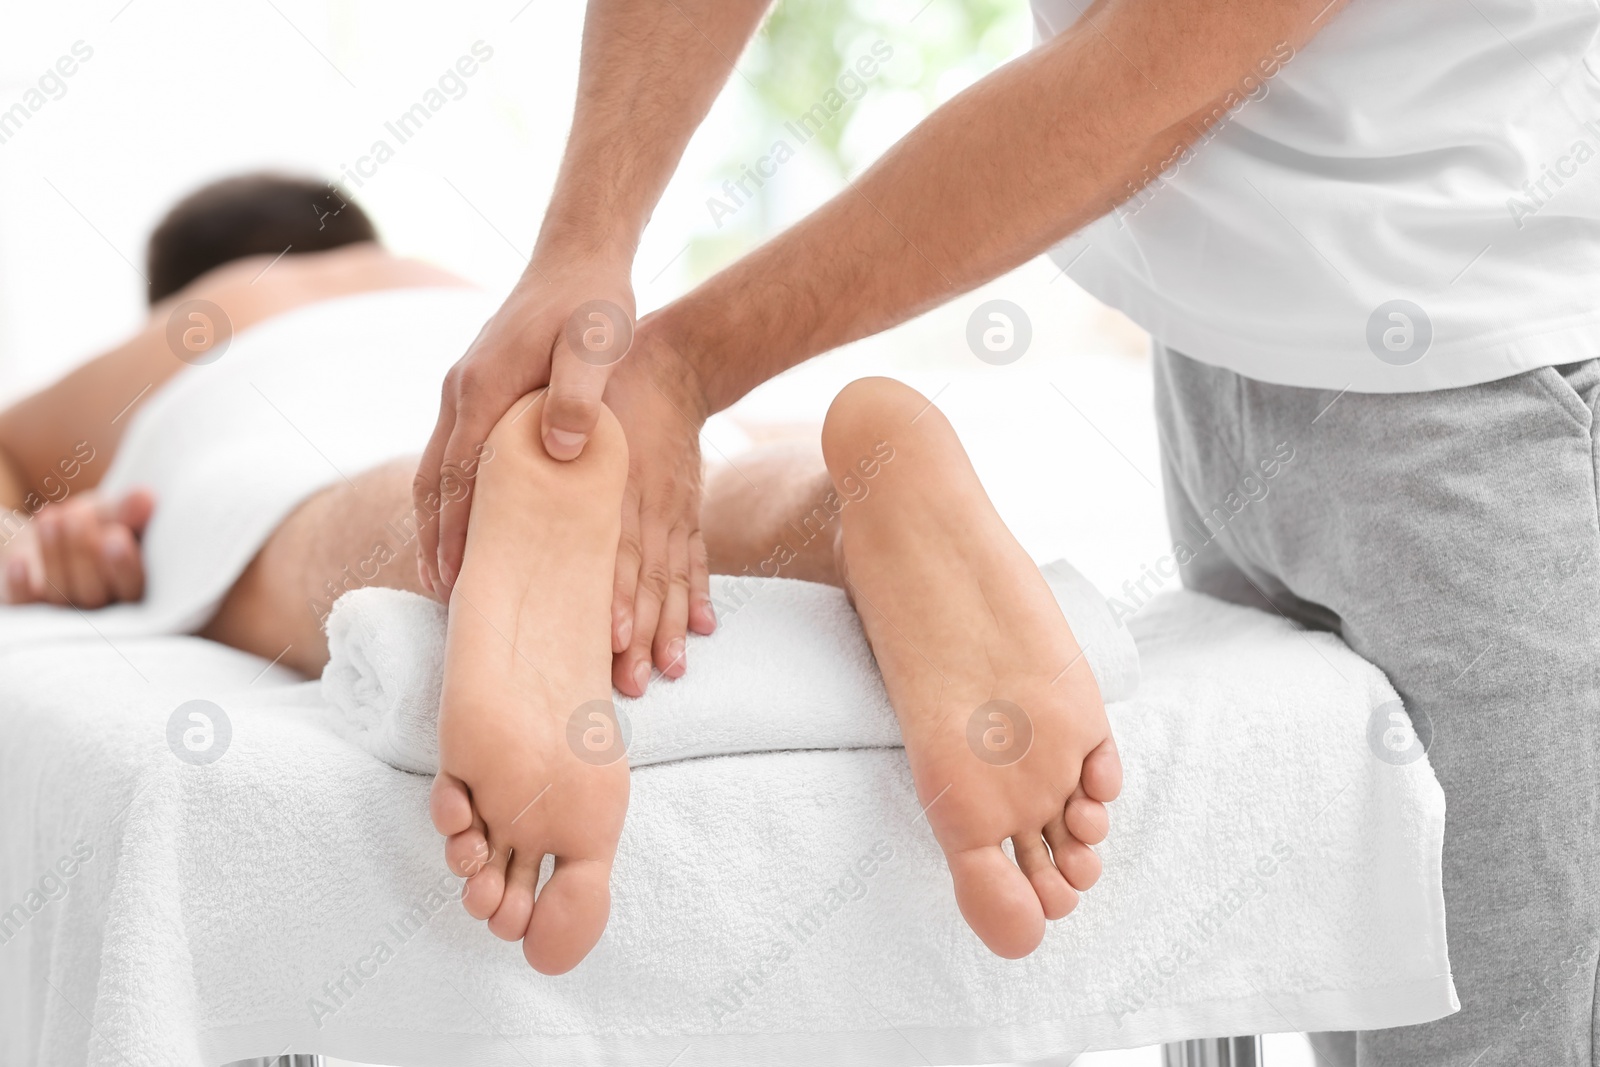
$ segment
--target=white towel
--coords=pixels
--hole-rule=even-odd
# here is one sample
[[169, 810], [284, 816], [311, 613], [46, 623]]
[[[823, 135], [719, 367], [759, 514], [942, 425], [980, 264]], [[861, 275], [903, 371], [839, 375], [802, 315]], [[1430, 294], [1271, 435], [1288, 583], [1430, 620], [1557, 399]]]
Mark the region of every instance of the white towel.
[[[154, 489], [157, 507], [141, 542], [148, 582], [144, 599], [87, 614], [43, 604], [0, 611], [0, 648], [73, 636], [91, 639], [186, 632], [205, 622], [275, 528], [310, 494], [397, 457], [421, 453], [437, 417], [439, 382], [495, 308], [495, 300], [472, 288], [431, 288], [374, 292], [312, 304], [241, 331], [217, 362], [184, 369], [136, 411], [100, 489], [113, 496], [139, 485]], [[402, 512], [391, 517], [398, 526], [408, 517]]]
[[422, 596], [398, 590], [374, 588], [348, 593], [336, 601], [326, 623], [331, 655], [321, 677], [323, 697], [342, 714], [335, 729], [377, 758], [400, 770], [431, 774], [438, 770], [437, 724], [444, 662], [446, 611], [442, 604]]
[[[282, 314], [239, 333], [217, 362], [185, 369], [146, 400], [134, 414], [100, 488], [113, 497], [139, 485], [153, 490], [158, 504], [141, 543], [148, 584], [143, 600], [90, 612], [39, 604], [0, 610], [0, 649], [70, 638], [97, 640], [190, 632], [202, 626], [278, 525], [307, 497], [384, 463], [420, 454], [437, 420], [440, 382], [499, 304], [476, 289], [450, 287], [379, 291], [323, 301]], [[704, 439], [720, 450], [735, 450], [749, 441], [737, 427], [718, 415], [706, 428]], [[390, 548], [403, 554], [414, 549], [404, 538], [416, 527], [408, 503], [390, 516]], [[307, 607], [325, 614], [331, 599]]]
[[[821, 748], [898, 747], [899, 728], [855, 612], [840, 589], [796, 580], [712, 576], [712, 594], [719, 611], [719, 628], [712, 637], [689, 636], [686, 655], [691, 668], [681, 680], [653, 684], [642, 699], [617, 698], [618, 715], [628, 726], [628, 758], [633, 766], [711, 755]], [[387, 589], [362, 589], [340, 597], [327, 621], [331, 660], [321, 677], [326, 700], [344, 714], [346, 735], [376, 757], [400, 769], [430, 773], [437, 771], [437, 716], [442, 679], [445, 613], [439, 604], [418, 595]], [[1064, 560], [1042, 568], [1107, 703], [1130, 699], [1138, 685], [1138, 655], [1130, 631], [1116, 623], [1104, 598]], [[751, 697], [761, 693], [760, 714], [751, 714]]]
[[[22, 909], [0, 936], [0, 1064], [199, 1067], [296, 1050], [406, 1067], [656, 1064], [711, 1067], [1015, 1063], [1215, 1034], [1405, 1026], [1454, 1011], [1439, 876], [1445, 802], [1425, 760], [1398, 766], [1369, 749], [1368, 721], [1395, 696], [1380, 674], [1331, 635], [1301, 632], [1278, 618], [1187, 593], [1149, 602], [1131, 622], [1143, 675], [1135, 697], [1107, 706], [1127, 770], [1098, 884], [1026, 960], [993, 957], [962, 923], [900, 749], [809, 750], [683, 760], [637, 768], [613, 881], [613, 917], [596, 951], [568, 976], [545, 979], [461, 910], [427, 814], [428, 778], [395, 770], [338, 735], [318, 683], [289, 684], [260, 660], [188, 637], [38, 646], [0, 656], [0, 921]], [[230, 748], [208, 765], [181, 761], [167, 743], [173, 710], [195, 698], [217, 702], [232, 720]], [[768, 688], [743, 695], [750, 716], [766, 715]]]

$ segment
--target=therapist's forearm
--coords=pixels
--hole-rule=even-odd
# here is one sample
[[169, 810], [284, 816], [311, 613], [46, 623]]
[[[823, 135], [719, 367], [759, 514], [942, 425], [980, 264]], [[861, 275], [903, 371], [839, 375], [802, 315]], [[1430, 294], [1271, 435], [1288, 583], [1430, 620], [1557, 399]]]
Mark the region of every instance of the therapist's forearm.
[[[1083, 39], [1025, 55], [941, 107], [843, 192], [806, 219], [662, 312], [667, 339], [696, 368], [711, 410], [724, 408], [763, 380], [816, 354], [902, 322], [1022, 263], [1108, 209], [1119, 181], [1147, 145], [1149, 135], [1133, 126], [1098, 121], [1091, 102], [1064, 108], [1058, 101], [1099, 97], [1092, 80], [1108, 72], [1085, 69], [1084, 56], [1062, 56], [1061, 51], [1094, 52]], [[1046, 78], [1066, 84], [1041, 85]]]
[[584, 29], [580, 75], [572, 129], [539, 240], [540, 248], [630, 257], [691, 136], [703, 120], [771, 0], [590, 0]]
[[1281, 35], [1298, 44], [1310, 36], [1308, 7], [1295, 0], [1237, 0], [1225, 16], [1190, 12], [1200, 23], [1186, 28], [1154, 5], [1131, 0], [1118, 6], [1134, 12], [1116, 44], [1099, 27], [1118, 32], [1112, 21], [1072, 31], [1007, 65], [941, 107], [844, 191], [800, 223], [657, 314], [652, 326], [694, 369], [710, 411], [723, 409], [760, 382], [814, 355], [897, 324], [1012, 269], [1106, 212], [1141, 184], [1141, 174], [1199, 136], [1213, 102]]

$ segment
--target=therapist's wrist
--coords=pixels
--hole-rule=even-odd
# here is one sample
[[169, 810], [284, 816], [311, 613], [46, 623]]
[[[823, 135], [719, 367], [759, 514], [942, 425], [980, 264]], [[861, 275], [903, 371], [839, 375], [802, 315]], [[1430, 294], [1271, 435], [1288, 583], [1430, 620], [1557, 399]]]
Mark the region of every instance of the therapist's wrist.
[[546, 300], [551, 293], [564, 294], [575, 306], [585, 300], [604, 300], [619, 304], [628, 315], [635, 315], [632, 288], [632, 250], [627, 243], [597, 235], [590, 238], [581, 238], [574, 234], [556, 238], [542, 233], [513, 293], [513, 299], [520, 294], [537, 304]]
[[628, 220], [626, 213], [607, 209], [603, 205], [564, 203], [560, 199], [552, 202], [543, 219], [534, 251], [534, 261], [597, 260], [631, 270], [642, 231], [642, 223], [636, 225]]
[[692, 394], [702, 422], [710, 415], [729, 407], [745, 392], [734, 388], [720, 316], [704, 313], [680, 299], [653, 312], [640, 321], [639, 333], [646, 343], [643, 350], [664, 367], [670, 367], [683, 377], [685, 389]]
[[671, 336], [659, 310], [640, 319], [632, 347], [622, 366], [622, 372], [642, 374], [653, 383], [653, 387], [670, 401], [681, 417], [699, 429], [717, 409], [712, 406], [692, 352], [680, 347], [681, 339]]

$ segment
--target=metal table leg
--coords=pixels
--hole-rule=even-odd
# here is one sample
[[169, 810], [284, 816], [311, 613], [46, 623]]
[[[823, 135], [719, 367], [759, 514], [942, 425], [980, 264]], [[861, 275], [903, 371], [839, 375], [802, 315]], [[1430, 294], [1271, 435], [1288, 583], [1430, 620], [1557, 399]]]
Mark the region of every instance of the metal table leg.
[[1166, 1043], [1163, 1047], [1163, 1067], [1262, 1067], [1263, 1061], [1262, 1044], [1259, 1035], [1246, 1037], [1218, 1038]]

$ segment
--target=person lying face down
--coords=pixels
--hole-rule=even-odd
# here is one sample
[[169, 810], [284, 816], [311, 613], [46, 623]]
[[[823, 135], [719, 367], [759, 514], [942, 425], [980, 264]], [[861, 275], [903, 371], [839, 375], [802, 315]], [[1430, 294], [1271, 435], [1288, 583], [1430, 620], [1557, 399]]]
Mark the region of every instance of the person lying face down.
[[[694, 557], [676, 565], [727, 574], [806, 579], [849, 589], [899, 718], [929, 828], [948, 856], [957, 904], [980, 939], [1002, 956], [1027, 955], [1100, 875], [1092, 846], [1104, 839], [1122, 771], [1099, 693], [1087, 663], [1040, 572], [994, 511], [951, 426], [931, 400], [881, 377], [852, 383], [833, 402], [817, 441], [756, 451], [710, 477]], [[586, 760], [568, 742], [570, 712], [609, 708], [614, 687], [638, 695], [646, 679], [620, 674], [610, 623], [630, 453], [650, 445], [627, 441], [610, 407], [582, 456], [565, 462], [549, 457], [537, 435], [548, 394], [536, 390], [495, 426], [471, 501], [472, 531], [449, 603], [438, 774], [430, 808], [451, 870], [466, 879], [462, 905], [545, 973], [573, 968], [601, 938], [609, 912], [609, 878], [630, 792], [626, 760]], [[96, 492], [132, 410], [189, 367], [168, 340], [169, 319], [191, 299], [213, 302], [238, 330], [340, 296], [377, 290], [462, 285], [446, 272], [392, 256], [318, 185], [254, 179], [201, 190], [162, 224], [152, 245], [153, 314], [135, 337], [0, 415], [1, 492], [15, 522], [0, 553], [7, 598], [92, 608], [143, 594], [139, 534], [159, 503], [142, 491], [107, 500]], [[314, 676], [329, 658], [320, 617], [308, 610], [351, 559], [364, 559], [411, 504], [416, 455], [399, 455], [309, 493], [266, 537], [199, 634]], [[438, 599], [409, 553], [394, 553], [363, 580]], [[376, 359], [375, 375], [397, 366], [390, 342], [336, 355], [289, 331], [299, 358]], [[683, 674], [686, 647], [667, 641], [665, 678]], [[551, 879], [535, 894], [542, 856], [556, 857]], [[294, 255], [295, 240], [343, 242]], [[383, 313], [403, 331], [413, 322], [391, 308]], [[327, 236], [330, 218], [347, 218], [342, 236]], [[405, 381], [431, 395], [437, 383]]]
[[306, 178], [254, 173], [221, 179], [197, 189], [175, 204], [152, 232], [145, 251], [152, 309], [209, 273], [235, 261], [261, 256], [297, 256], [360, 244], [376, 245], [379, 241], [377, 230], [362, 208], [331, 185]]
[[137, 541], [156, 504], [147, 491], [135, 490], [114, 501], [95, 492], [134, 413], [188, 365], [175, 357], [166, 337], [171, 310], [188, 299], [206, 299], [222, 309], [235, 332], [310, 303], [365, 291], [421, 285], [465, 285], [459, 278], [422, 263], [395, 257], [381, 246], [375, 226], [362, 208], [323, 181], [268, 173], [248, 173], [212, 182], [185, 196], [168, 211], [150, 235], [145, 256], [150, 315], [133, 337], [0, 413], [0, 596], [10, 603], [40, 602], [91, 608], [141, 598], [145, 581]]

